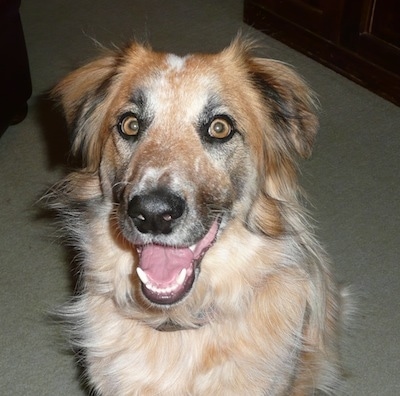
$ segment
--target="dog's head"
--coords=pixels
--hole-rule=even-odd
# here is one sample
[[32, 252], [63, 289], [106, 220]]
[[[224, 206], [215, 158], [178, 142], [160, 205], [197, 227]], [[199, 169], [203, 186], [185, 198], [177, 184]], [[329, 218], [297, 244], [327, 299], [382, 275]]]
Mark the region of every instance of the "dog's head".
[[192, 288], [202, 259], [232, 221], [238, 221], [252, 232], [276, 238], [287, 231], [288, 225], [281, 206], [291, 202], [297, 193], [295, 169], [295, 156], [307, 157], [310, 153], [317, 126], [309, 90], [294, 72], [280, 62], [252, 57], [250, 45], [237, 40], [221, 53], [211, 55], [197, 54], [180, 57], [171, 54], [157, 53], [144, 46], [135, 43], [121, 50], [111, 52], [70, 74], [56, 87], [55, 92], [60, 98], [73, 135], [73, 151], [82, 155], [86, 172], [98, 173], [104, 200], [113, 204], [117, 226], [124, 239], [136, 246], [140, 257], [137, 271], [142, 284], [142, 294], [154, 304], [169, 306], [182, 300]]

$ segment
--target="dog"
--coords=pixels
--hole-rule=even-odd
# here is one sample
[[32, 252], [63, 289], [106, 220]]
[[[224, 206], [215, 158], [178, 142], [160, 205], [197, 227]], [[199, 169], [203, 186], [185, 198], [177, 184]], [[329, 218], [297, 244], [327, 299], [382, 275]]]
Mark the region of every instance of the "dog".
[[84, 363], [86, 380], [94, 393], [100, 395], [160, 395], [167, 396], [212, 395], [312, 395], [316, 393], [337, 394], [341, 388], [342, 380], [339, 346], [344, 295], [331, 274], [329, 260], [313, 234], [298, 179], [298, 159], [310, 157], [318, 125], [314, 95], [303, 80], [283, 62], [256, 57], [252, 42], [239, 38], [219, 53], [178, 55], [153, 51], [149, 46], [135, 42], [102, 55], [68, 75], [54, 88], [53, 95], [60, 103], [71, 132], [72, 154], [80, 158], [81, 166], [62, 180], [53, 190], [52, 205], [61, 216], [69, 243], [76, 249], [79, 260], [79, 279], [76, 296], [62, 314], [72, 325], [73, 343]]

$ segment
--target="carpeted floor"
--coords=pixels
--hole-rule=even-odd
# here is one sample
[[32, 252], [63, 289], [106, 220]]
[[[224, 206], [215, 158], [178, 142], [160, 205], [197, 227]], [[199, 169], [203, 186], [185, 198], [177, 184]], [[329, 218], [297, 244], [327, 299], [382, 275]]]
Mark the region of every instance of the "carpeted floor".
[[274, 40], [242, 24], [242, 2], [238, 0], [157, 1], [153, 0], [79, 0], [23, 1], [21, 10], [31, 67], [33, 90], [28, 117], [21, 124], [9, 128], [0, 140], [0, 297], [0, 394], [7, 396], [83, 395], [73, 359], [62, 341], [61, 330], [47, 319], [46, 311], [64, 301], [71, 292], [71, 276], [67, 257], [47, 219], [39, 216], [35, 202], [42, 192], [62, 175], [67, 143], [64, 128], [48, 102], [42, 100], [43, 94], [66, 72], [96, 53], [96, 41], [106, 45], [119, 44], [132, 37], [148, 40], [155, 48], [181, 54], [188, 51], [215, 51], [228, 44], [239, 28], [249, 30], [265, 44], [264, 54], [291, 64], [302, 74], [318, 94], [321, 104], [321, 130], [313, 158], [303, 164], [303, 181], [315, 208], [314, 215], [319, 225], [319, 235], [333, 259], [338, 280], [354, 285], [358, 295], [360, 311], [351, 334], [344, 343], [344, 359], [349, 372], [348, 394], [356, 396], [400, 395], [400, 164], [400, 109]]

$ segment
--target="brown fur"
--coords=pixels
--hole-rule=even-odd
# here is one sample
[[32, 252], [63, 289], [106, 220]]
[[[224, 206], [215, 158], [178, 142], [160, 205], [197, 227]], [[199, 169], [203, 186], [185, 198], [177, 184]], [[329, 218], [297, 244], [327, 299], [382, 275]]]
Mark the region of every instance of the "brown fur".
[[[82, 155], [84, 167], [68, 176], [56, 187], [54, 206], [64, 215], [64, 223], [73, 246], [81, 252], [81, 285], [76, 300], [64, 313], [72, 321], [74, 341], [82, 350], [89, 384], [101, 395], [311, 395], [316, 389], [335, 394], [341, 385], [337, 347], [338, 323], [341, 309], [339, 293], [331, 277], [325, 255], [313, 236], [301, 204], [301, 194], [297, 183], [296, 158], [310, 156], [318, 124], [313, 109], [313, 101], [308, 87], [290, 68], [276, 61], [252, 57], [250, 45], [237, 40], [220, 54], [196, 54], [183, 59], [160, 53], [135, 43], [121, 50], [110, 52], [67, 76], [53, 91], [61, 102], [74, 137], [73, 152]], [[145, 296], [136, 270], [141, 257], [135, 246], [149, 243], [187, 247], [203, 238], [215, 218], [221, 222], [216, 240], [208, 249], [198, 266], [196, 280], [187, 295], [170, 304], [158, 304]], [[141, 234], [127, 214], [132, 195], [160, 187], [172, 189], [185, 199], [185, 214], [169, 235]], [[230, 117], [236, 132], [225, 142], [211, 140], [202, 127], [216, 112]], [[127, 139], [118, 132], [118, 117], [133, 108], [141, 114], [143, 128], [137, 141]]]

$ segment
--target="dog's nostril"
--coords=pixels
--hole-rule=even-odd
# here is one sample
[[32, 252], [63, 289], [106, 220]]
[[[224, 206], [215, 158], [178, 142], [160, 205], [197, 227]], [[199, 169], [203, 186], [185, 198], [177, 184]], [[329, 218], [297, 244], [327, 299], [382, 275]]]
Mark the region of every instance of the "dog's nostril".
[[166, 234], [171, 233], [177, 220], [183, 215], [185, 208], [185, 202], [182, 198], [166, 189], [157, 189], [148, 193], [134, 196], [129, 203], [128, 208], [128, 213], [136, 227], [141, 233]]

